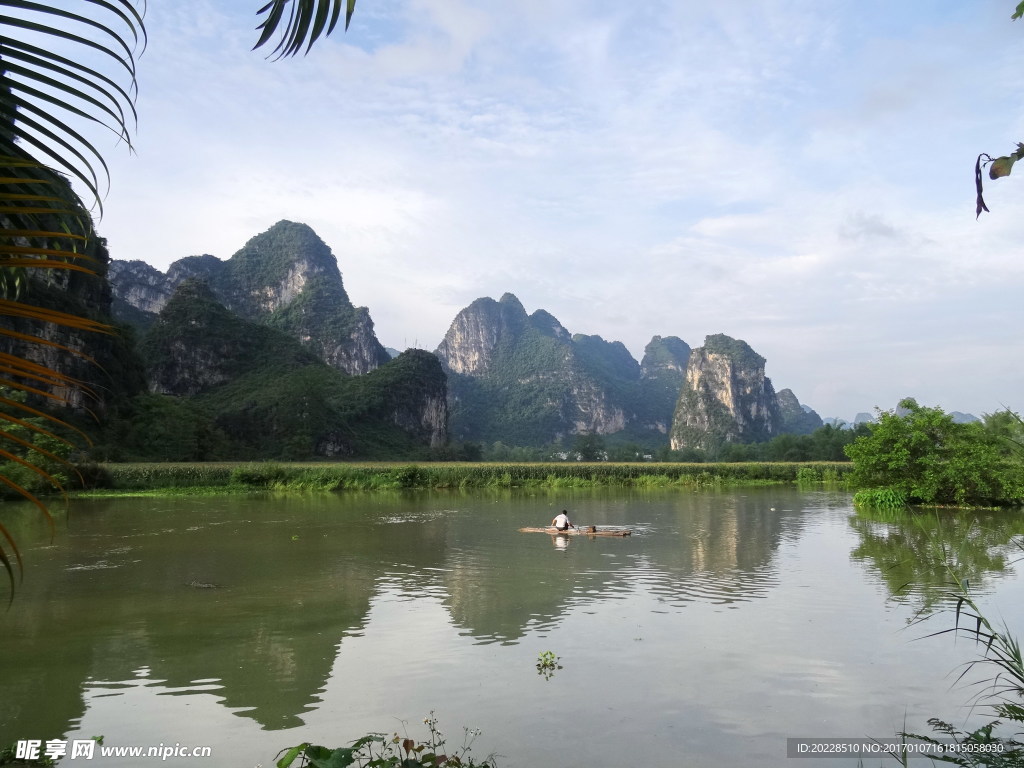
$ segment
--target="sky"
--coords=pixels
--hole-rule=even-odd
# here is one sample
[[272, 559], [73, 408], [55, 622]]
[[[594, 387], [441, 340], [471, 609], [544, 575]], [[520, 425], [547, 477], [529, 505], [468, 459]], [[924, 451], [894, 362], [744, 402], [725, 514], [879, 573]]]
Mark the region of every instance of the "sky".
[[352, 302], [369, 308], [380, 341], [389, 347], [435, 349], [458, 312], [479, 297], [515, 293], [529, 312], [545, 308], [570, 331], [622, 341], [638, 360], [652, 335], [676, 335], [695, 348], [711, 333], [743, 339], [767, 360], [768, 377], [823, 415], [845, 418], [913, 396], [926, 405], [981, 414], [1024, 405], [1024, 177], [988, 182], [985, 197], [992, 212], [975, 221], [974, 161], [979, 153], [1008, 154], [1024, 136], [1024, 21], [1011, 22], [1014, 1], [720, 0], [714, 2], [578, 0], [359, 0], [351, 28], [318, 43], [308, 56], [276, 61], [252, 50], [260, 0], [181, 0], [147, 4], [148, 47], [140, 58], [134, 153], [105, 136], [99, 144], [111, 168], [100, 229], [115, 259], [141, 259], [163, 270], [181, 257], [208, 252], [225, 259], [281, 218], [308, 223], [333, 250]]

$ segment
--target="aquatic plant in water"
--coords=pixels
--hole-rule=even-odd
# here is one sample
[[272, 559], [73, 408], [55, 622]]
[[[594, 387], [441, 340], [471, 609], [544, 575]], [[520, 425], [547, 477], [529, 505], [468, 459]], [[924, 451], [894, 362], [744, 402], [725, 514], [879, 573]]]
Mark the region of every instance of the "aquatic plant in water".
[[353, 765], [359, 768], [435, 768], [441, 766], [456, 768], [496, 768], [495, 755], [490, 755], [479, 763], [469, 756], [473, 743], [482, 731], [465, 727], [463, 744], [449, 755], [446, 750], [446, 739], [439, 729], [436, 717], [433, 712], [422, 721], [428, 728], [428, 738], [421, 742], [395, 733], [390, 736], [379, 733], [368, 734], [356, 740], [349, 747], [331, 748], [305, 743], [294, 746], [279, 753], [276, 768], [288, 768], [298, 760], [298, 767], [311, 766], [318, 768], [346, 768]]
[[536, 665], [539, 674], [548, 680], [553, 676], [556, 670], [563, 668], [559, 662], [561, 657], [556, 656], [553, 651], [548, 650], [538, 654], [538, 659]]

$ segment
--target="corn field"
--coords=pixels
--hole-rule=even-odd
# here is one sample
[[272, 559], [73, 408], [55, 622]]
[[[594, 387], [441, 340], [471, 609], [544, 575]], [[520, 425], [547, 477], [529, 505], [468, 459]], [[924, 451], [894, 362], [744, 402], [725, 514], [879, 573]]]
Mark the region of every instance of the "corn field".
[[629, 487], [706, 486], [738, 484], [841, 482], [850, 469], [850, 464], [824, 462], [804, 463], [751, 462], [747, 463], [448, 463], [404, 464], [373, 463], [224, 463], [162, 464], [109, 464], [92, 473], [94, 487], [118, 490], [150, 490], [164, 488], [228, 487], [260, 489], [333, 490], [378, 490], [411, 489], [622, 486]]

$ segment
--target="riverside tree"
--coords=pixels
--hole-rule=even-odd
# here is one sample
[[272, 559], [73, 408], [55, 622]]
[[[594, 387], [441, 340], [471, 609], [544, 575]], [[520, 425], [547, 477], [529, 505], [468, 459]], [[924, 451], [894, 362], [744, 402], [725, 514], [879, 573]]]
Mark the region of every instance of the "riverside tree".
[[896, 411], [878, 411], [878, 421], [870, 426], [868, 434], [860, 437], [844, 449], [855, 465], [851, 480], [855, 485], [868, 489], [887, 489], [907, 503], [921, 504], [992, 505], [1019, 504], [1024, 498], [1024, 482], [1021, 463], [1008, 457], [997, 435], [979, 423], [958, 424], [941, 409], [920, 406], [914, 399], [901, 400]]

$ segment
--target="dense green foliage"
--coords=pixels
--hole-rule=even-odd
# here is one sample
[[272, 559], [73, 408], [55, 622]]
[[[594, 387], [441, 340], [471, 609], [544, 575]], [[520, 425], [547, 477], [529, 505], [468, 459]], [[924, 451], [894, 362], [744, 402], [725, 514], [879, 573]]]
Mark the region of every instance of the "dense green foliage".
[[608, 342], [598, 335], [575, 334], [572, 338], [573, 349], [583, 368], [600, 381], [618, 382], [637, 381], [641, 374], [640, 366], [622, 343], [618, 341]]
[[988, 429], [979, 423], [957, 424], [939, 408], [920, 407], [913, 399], [904, 399], [899, 405], [905, 415], [894, 412], [880, 412], [877, 422], [869, 426], [869, 434], [860, 437], [845, 450], [854, 463], [853, 483], [867, 489], [890, 489], [913, 504], [999, 505], [1018, 504], [1024, 501], [1024, 465], [1009, 454], [1008, 447], [1000, 441], [998, 427]]
[[[281, 331], [245, 320], [223, 307], [205, 282], [191, 277], [180, 285], [144, 338], [141, 348], [151, 379], [155, 379], [163, 388], [194, 394], [202, 385], [183, 382], [183, 388], [175, 385], [184, 377], [195, 377], [195, 368], [202, 367], [204, 379], [212, 383], [232, 379], [254, 370], [272, 370], [276, 373], [282, 370], [318, 364], [319, 359]], [[189, 350], [185, 365], [181, 359], [181, 348]]]
[[357, 490], [626, 486], [641, 487], [701, 487], [734, 484], [821, 482], [840, 480], [849, 470], [850, 464], [828, 463], [741, 463], [721, 464], [645, 463], [618, 464], [607, 462], [590, 463], [580, 462], [524, 464], [496, 463], [451, 463], [433, 462], [420, 464], [374, 463], [214, 463], [193, 463], [108, 464], [92, 476], [97, 487], [121, 491], [144, 491], [165, 488], [233, 487], [238, 489]]
[[444, 397], [444, 375], [435, 357], [423, 351], [411, 350], [364, 376], [350, 377], [313, 359], [289, 368], [282, 360], [261, 365], [257, 355], [255, 368], [189, 399], [145, 393], [132, 399], [119, 418], [111, 421], [91, 455], [94, 459], [121, 461], [201, 461], [271, 459], [295, 460], [327, 455], [388, 459], [424, 459], [430, 456], [428, 428], [417, 423], [417, 406], [428, 396]]
[[749, 444], [726, 444], [720, 448], [715, 458], [720, 461], [847, 461], [845, 447], [862, 435], [867, 434], [867, 425], [860, 425], [854, 429], [842, 429], [828, 424], [809, 434], [781, 434], [766, 442]]
[[763, 368], [766, 362], [764, 358], [756, 353], [745, 341], [734, 339], [724, 334], [714, 334], [706, 337], [703, 347], [705, 353], [709, 355], [719, 355], [727, 357], [738, 367], [746, 369]]
[[[615, 462], [641, 462], [645, 461], [678, 462], [849, 462], [844, 448], [859, 436], [868, 433], [867, 425], [860, 425], [854, 429], [844, 429], [827, 424], [811, 434], [800, 435], [783, 434], [763, 443], [725, 443], [710, 452], [694, 448], [671, 450], [662, 435], [627, 430], [609, 435], [592, 436], [600, 440], [599, 455], [594, 457]], [[487, 461], [539, 461], [576, 460], [581, 458], [577, 441], [592, 435], [578, 435], [563, 444], [553, 444], [545, 446], [518, 446], [499, 441], [482, 445], [482, 458]]]

